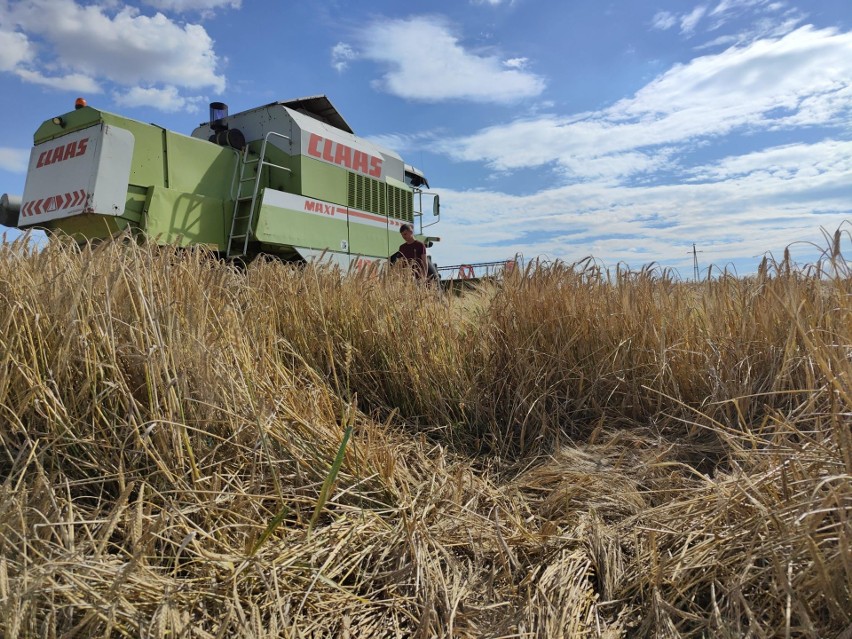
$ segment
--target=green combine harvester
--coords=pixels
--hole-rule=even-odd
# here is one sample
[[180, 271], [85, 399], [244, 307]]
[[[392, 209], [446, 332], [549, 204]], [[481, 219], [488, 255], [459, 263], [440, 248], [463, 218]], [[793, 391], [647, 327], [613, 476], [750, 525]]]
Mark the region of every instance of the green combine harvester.
[[[400, 244], [400, 225], [412, 224], [428, 247], [439, 238], [422, 234], [424, 229], [439, 221], [439, 197], [423, 190], [429, 188], [425, 176], [392, 151], [357, 136], [325, 95], [273, 103], [229, 116], [225, 103], [210, 104], [210, 119], [187, 136], [87, 106], [80, 98], [74, 110], [46, 121], [36, 131], [23, 196], [3, 195], [0, 201], [0, 225], [64, 234], [81, 242], [105, 239], [131, 231], [156, 243], [186, 246], [204, 245], [224, 257], [248, 261], [262, 253], [301, 263], [322, 257], [350, 270], [391, 256]], [[435, 217], [424, 224], [424, 199]]]

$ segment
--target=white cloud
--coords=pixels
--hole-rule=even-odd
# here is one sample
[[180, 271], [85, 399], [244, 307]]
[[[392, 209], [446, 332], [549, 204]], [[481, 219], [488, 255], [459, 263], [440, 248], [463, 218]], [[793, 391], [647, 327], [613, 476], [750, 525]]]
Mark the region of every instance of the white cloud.
[[70, 73], [58, 76], [46, 76], [39, 72], [23, 68], [15, 69], [15, 74], [23, 80], [30, 83], [50, 87], [55, 89], [83, 93], [100, 94], [102, 90], [98, 83], [88, 75], [80, 73]]
[[718, 3], [708, 14], [712, 17], [723, 16], [725, 17], [751, 11], [777, 12], [785, 8], [784, 2], [772, 2], [768, 0], [720, 0]]
[[652, 26], [657, 29], [662, 30], [667, 30], [678, 24], [678, 19], [673, 13], [666, 11], [661, 11], [656, 14], [652, 20]]
[[734, 0], [721, 0], [716, 7], [712, 9], [709, 13], [709, 15], [713, 16], [726, 13], [733, 6], [737, 4]]
[[[813, 144], [792, 144], [769, 148], [741, 155], [727, 157], [717, 162], [694, 169], [690, 173], [694, 175], [693, 181], [724, 181], [749, 179], [753, 187], [760, 183], [776, 188], [778, 181], [785, 181], [784, 192], [789, 193], [791, 188], [810, 190], [843, 185], [838, 183], [838, 179], [848, 179], [852, 174], [852, 141], [827, 140]], [[762, 188], [762, 192], [771, 193], [768, 189]]]
[[716, 55], [704, 56], [674, 67], [648, 84], [632, 97], [620, 101], [605, 110], [566, 117], [546, 116], [521, 119], [481, 130], [471, 136], [442, 143], [443, 150], [460, 160], [483, 161], [500, 171], [554, 164], [578, 179], [616, 179], [668, 165], [676, 148], [688, 150], [691, 145], [723, 134], [817, 124], [835, 126], [852, 118], [852, 34], [804, 27], [782, 38], [758, 41], [747, 47], [733, 48]]
[[185, 13], [194, 11], [204, 13], [208, 13], [216, 9], [225, 8], [240, 9], [243, 0], [145, 0], [144, 4], [148, 5], [160, 10], [169, 11], [173, 11], [179, 13]]
[[349, 62], [357, 58], [357, 54], [351, 46], [342, 42], [338, 42], [332, 49], [332, 67], [339, 72], [343, 72], [348, 68]]
[[[804, 239], [819, 244], [823, 227], [831, 232], [852, 217], [852, 141], [844, 139], [773, 146], [692, 166], [696, 146], [712, 153], [717, 139], [735, 149], [742, 135], [817, 126], [834, 128], [847, 138], [852, 126], [852, 32], [804, 27], [782, 37], [762, 40], [672, 67], [633, 95], [602, 110], [568, 116], [547, 115], [527, 117], [481, 130], [472, 136], [432, 143], [459, 160], [484, 162], [498, 171], [552, 165], [555, 186], [522, 197], [486, 191], [442, 192], [446, 216], [441, 233], [447, 239], [432, 252], [445, 263], [500, 259], [520, 250], [529, 258], [542, 254], [573, 260], [592, 254], [609, 266], [625, 259], [634, 267], [666, 255], [665, 264], [681, 267], [683, 275], [691, 275], [691, 242], [698, 242], [702, 262], [723, 265], [732, 260], [756, 262], [765, 251], [782, 252], [787, 245]], [[812, 245], [796, 244], [792, 253], [810, 261], [819, 253]]]
[[31, 44], [25, 35], [21, 33], [6, 31], [0, 31], [0, 71], [11, 71], [23, 63], [28, 62], [33, 58], [34, 54]]
[[527, 67], [529, 60], [525, 57], [520, 57], [516, 58], [513, 58], [503, 61], [503, 65], [508, 68], [517, 69], [523, 69]]
[[680, 21], [681, 33], [688, 34], [694, 32], [695, 29], [698, 23], [705, 14], [707, 10], [705, 6], [698, 6], [691, 12], [683, 16]]
[[393, 133], [369, 136], [368, 139], [378, 145], [392, 150], [404, 156], [415, 153], [430, 145], [434, 144], [435, 140], [438, 136], [438, 132], [407, 132], [405, 133]]
[[767, 0], [721, 0], [711, 10], [707, 4], [696, 5], [692, 10], [682, 13], [663, 11], [657, 13], [652, 20], [652, 27], [661, 30], [667, 30], [679, 24], [681, 34], [686, 37], [693, 37], [698, 30], [699, 23], [706, 25], [702, 31], [717, 32], [724, 26], [735, 21], [739, 25], [743, 24], [748, 25], [738, 33], [727, 33], [716, 36], [713, 40], [698, 46], [705, 49], [722, 45], [741, 44], [750, 42], [760, 38], [781, 36], [793, 30], [804, 21], [804, 13], [781, 2], [771, 2]]
[[[0, 56], [0, 69], [13, 72], [26, 81], [69, 90], [93, 92], [100, 91], [99, 84], [106, 81], [124, 87], [160, 85], [178, 90], [208, 88], [216, 92], [224, 91], [225, 78], [217, 72], [218, 60], [213, 47], [214, 43], [204, 28], [195, 24], [174, 22], [159, 12], [152, 16], [142, 15], [136, 8], [120, 4], [116, 13], [109, 5], [79, 4], [73, 0], [31, 0], [27, 2], [0, 5], [0, 23], [16, 28], [17, 32], [3, 37], [12, 37], [25, 47], [16, 59]], [[170, 5], [183, 8], [220, 6], [225, 2], [183, 2], [168, 0]], [[31, 54], [35, 46], [39, 47], [39, 58]]]
[[[740, 126], [768, 126], [775, 119], [770, 112], [779, 109], [796, 110], [803, 99], [810, 97], [828, 96], [849, 86], [852, 78], [852, 33], [839, 33], [834, 29], [816, 30], [810, 27], [804, 27], [779, 39], [758, 41], [746, 47], [732, 48], [720, 54], [700, 57], [685, 65], [678, 65], [643, 88], [633, 98], [620, 101], [609, 111], [607, 119], [618, 121], [634, 119], [649, 129], [650, 136], [666, 141], [670, 138], [723, 133]], [[652, 125], [660, 120], [669, 132], [664, 133]], [[694, 117], [702, 120], [689, 122]]]
[[750, 259], [767, 251], [781, 252], [787, 245], [804, 239], [819, 243], [821, 227], [832, 231], [852, 217], [852, 203], [848, 196], [848, 186], [852, 181], [852, 142], [827, 141], [810, 145], [800, 144], [775, 147], [741, 157], [733, 156], [694, 170], [694, 182], [644, 187], [631, 187], [589, 182], [547, 189], [522, 197], [491, 191], [441, 192], [445, 214], [440, 234], [446, 239], [433, 251], [444, 264], [509, 258], [518, 250], [528, 258], [540, 255], [560, 256], [570, 261], [592, 255], [610, 266], [625, 259], [634, 268], [665, 255], [664, 263], [681, 267], [683, 275], [691, 274], [691, 243], [696, 241], [703, 252], [700, 261], [722, 266], [732, 260]]
[[177, 88], [170, 86], [162, 88], [152, 88], [134, 87], [123, 93], [114, 92], [113, 97], [117, 105], [129, 107], [151, 106], [166, 112], [186, 111], [193, 112], [198, 112], [198, 104], [202, 102], [203, 98], [199, 96], [191, 97], [181, 96]]
[[480, 55], [466, 49], [443, 20], [431, 17], [415, 17], [410, 19], [375, 22], [361, 33], [363, 57], [387, 65], [390, 69], [376, 85], [387, 92], [404, 98], [432, 102], [457, 99], [484, 102], [506, 103], [538, 95], [544, 90], [545, 82], [540, 76], [513, 68], [507, 69], [495, 55]]
[[16, 173], [23, 173], [27, 171], [30, 154], [30, 150], [19, 149], [4, 147], [0, 147], [0, 169]]
[[696, 50], [705, 50], [736, 45], [744, 45], [760, 39], [770, 39], [782, 37], [790, 33], [802, 25], [803, 17], [794, 13], [777, 19], [765, 19], [757, 20], [738, 32], [724, 34], [697, 46]]

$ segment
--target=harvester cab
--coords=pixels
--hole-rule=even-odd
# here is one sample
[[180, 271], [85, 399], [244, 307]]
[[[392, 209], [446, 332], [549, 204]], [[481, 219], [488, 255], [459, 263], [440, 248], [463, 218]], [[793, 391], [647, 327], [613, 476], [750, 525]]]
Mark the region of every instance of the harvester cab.
[[[422, 171], [405, 163], [397, 153], [357, 135], [324, 94], [269, 104], [230, 115], [224, 102], [210, 104], [210, 117], [188, 136], [88, 106], [80, 99], [72, 111], [45, 121], [35, 133], [23, 196], [5, 195], [0, 200], [0, 223], [10, 227], [66, 234], [81, 242], [102, 239], [129, 231], [161, 244], [204, 245], [224, 256], [246, 260], [264, 252], [289, 261], [330, 260], [347, 269], [387, 258], [398, 247], [400, 225], [413, 223], [420, 239], [430, 246], [440, 238], [423, 232], [440, 219], [440, 202]], [[424, 209], [433, 213], [424, 220]]]

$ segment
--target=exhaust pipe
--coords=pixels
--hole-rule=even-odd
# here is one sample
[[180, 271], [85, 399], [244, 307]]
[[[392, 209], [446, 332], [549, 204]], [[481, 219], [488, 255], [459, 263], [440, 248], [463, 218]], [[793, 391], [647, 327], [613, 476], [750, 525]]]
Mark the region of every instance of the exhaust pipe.
[[16, 195], [3, 194], [0, 198], [0, 225], [6, 226], [12, 228], [18, 228], [19, 215], [22, 202], [22, 196]]
[[230, 147], [239, 150], [244, 148], [246, 143], [244, 135], [237, 129], [230, 129], [226, 121], [228, 114], [228, 107], [225, 103], [219, 102], [213, 102], [209, 104], [210, 116], [209, 125], [213, 132], [208, 140], [222, 146]]

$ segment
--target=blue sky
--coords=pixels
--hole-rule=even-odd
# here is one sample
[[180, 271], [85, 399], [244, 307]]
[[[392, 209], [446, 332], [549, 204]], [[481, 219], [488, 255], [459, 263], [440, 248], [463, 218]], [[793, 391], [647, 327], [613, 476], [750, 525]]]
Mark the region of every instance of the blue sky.
[[326, 93], [356, 132], [388, 146], [423, 170], [442, 199], [441, 241], [431, 252], [439, 264], [506, 259], [516, 254], [574, 261], [591, 255], [605, 265], [658, 263], [692, 276], [692, 244], [697, 244], [700, 265], [733, 266], [742, 274], [753, 272], [760, 257], [769, 252], [779, 257], [787, 245], [798, 262], [810, 262], [825, 245], [823, 231], [852, 233], [852, 5], [849, 0], [440, 0], [421, 4], [380, 1], [144, 0], [134, 3], [63, 0], [0, 0], [0, 84], [5, 124], [0, 142], [0, 191], [21, 194], [33, 133], [41, 121], [71, 109], [78, 94], [92, 105], [189, 134], [206, 116], [209, 101], [226, 101], [233, 112], [274, 101]]

